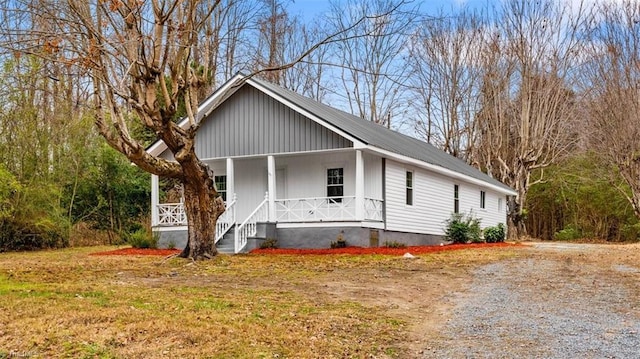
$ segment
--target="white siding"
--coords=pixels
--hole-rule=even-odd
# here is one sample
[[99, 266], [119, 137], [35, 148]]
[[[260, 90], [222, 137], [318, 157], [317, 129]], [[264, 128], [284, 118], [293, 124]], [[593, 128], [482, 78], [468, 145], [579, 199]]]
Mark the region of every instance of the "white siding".
[[382, 188], [382, 161], [381, 157], [374, 155], [365, 153], [363, 157], [364, 157], [364, 165], [365, 189], [365, 193], [364, 191], [365, 198], [379, 199], [383, 199]]
[[[491, 226], [496, 226], [498, 223], [502, 223], [506, 225], [506, 208], [505, 210], [506, 197], [496, 192], [493, 192], [485, 188], [474, 185], [463, 183], [458, 183], [460, 186], [460, 212], [466, 214], [473, 213], [473, 215], [481, 220], [481, 227], [484, 228]], [[485, 209], [480, 208], [480, 192], [485, 190]], [[502, 211], [498, 211], [498, 198], [502, 198]]]
[[267, 158], [261, 158], [259, 159], [252, 159], [244, 160], [238, 159], [234, 160], [234, 167], [235, 191], [237, 195], [236, 214], [237, 223], [244, 221], [264, 198], [267, 190]]
[[[387, 229], [396, 231], [422, 233], [442, 235], [446, 221], [454, 210], [454, 184], [459, 184], [460, 213], [468, 213], [472, 209], [475, 216], [481, 219], [481, 227], [493, 226], [499, 223], [506, 223], [506, 212], [503, 198], [503, 211], [498, 212], [498, 194], [485, 189], [486, 195], [486, 206], [485, 210], [480, 210], [480, 190], [478, 186], [456, 180], [422, 169], [387, 160], [386, 165], [386, 207]], [[406, 171], [414, 171], [413, 206], [406, 205]]]
[[[355, 151], [344, 152], [282, 157], [276, 157], [276, 168], [282, 168], [286, 173], [286, 193], [288, 198], [300, 198], [323, 197], [327, 196], [327, 168], [343, 168], [344, 182], [344, 196], [355, 196]], [[277, 194], [277, 198], [282, 198], [280, 194]]]

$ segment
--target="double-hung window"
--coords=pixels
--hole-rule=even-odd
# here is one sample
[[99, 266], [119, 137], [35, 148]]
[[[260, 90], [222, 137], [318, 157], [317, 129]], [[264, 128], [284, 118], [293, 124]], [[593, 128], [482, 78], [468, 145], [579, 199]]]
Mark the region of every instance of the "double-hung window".
[[222, 197], [223, 201], [227, 202], [227, 177], [226, 175], [223, 175], [219, 176], [214, 176], [214, 178], [215, 186], [219, 196]]
[[459, 213], [459, 185], [455, 184], [454, 187], [454, 213]]
[[413, 176], [413, 172], [407, 171], [406, 174], [406, 205], [413, 205]]
[[343, 168], [328, 168], [327, 171], [327, 197], [331, 198], [329, 202], [341, 203], [344, 192], [344, 173]]

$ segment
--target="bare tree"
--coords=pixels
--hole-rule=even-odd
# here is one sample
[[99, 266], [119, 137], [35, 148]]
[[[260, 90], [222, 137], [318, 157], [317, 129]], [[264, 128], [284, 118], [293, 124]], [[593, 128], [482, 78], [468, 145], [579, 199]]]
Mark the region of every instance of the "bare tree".
[[513, 235], [527, 234], [523, 219], [527, 190], [541, 178], [531, 179], [533, 171], [542, 170], [558, 159], [572, 143], [574, 129], [572, 124], [575, 112], [575, 98], [571, 89], [574, 84], [572, 73], [582, 44], [578, 35], [584, 20], [583, 11], [571, 12], [567, 6], [555, 1], [548, 0], [537, 2], [521, 0], [511, 0], [504, 4], [500, 15], [496, 17], [496, 25], [486, 30], [486, 44], [483, 49], [483, 76], [481, 86], [482, 108], [475, 121], [478, 138], [472, 149], [471, 162], [516, 190], [518, 195], [510, 200], [508, 216]]
[[640, 49], [640, 4], [636, 1], [626, 1], [621, 4], [609, 3], [601, 4], [598, 9], [589, 38], [591, 47], [588, 61], [584, 68], [584, 84], [587, 95], [588, 123], [593, 130], [590, 143], [606, 161], [615, 165], [628, 186], [624, 187], [612, 182], [628, 200], [634, 210], [635, 215], [640, 219]]
[[[282, 73], [280, 85], [293, 91], [295, 91], [317, 101], [323, 101], [327, 93], [325, 82], [327, 79], [329, 50], [328, 47], [321, 47], [312, 53], [307, 57]], [[286, 34], [284, 41], [287, 45], [285, 49], [284, 59], [292, 59], [307, 48], [308, 48], [325, 36], [326, 29], [322, 29], [320, 24], [316, 23], [308, 24], [304, 24], [297, 18], [291, 23], [290, 32]]]
[[466, 160], [473, 144], [474, 116], [479, 110], [479, 87], [481, 75], [480, 52], [482, 41], [483, 20], [479, 15], [464, 11], [453, 16], [441, 15], [423, 20], [416, 33], [411, 37], [409, 63], [412, 70], [410, 80], [415, 98], [413, 105], [415, 109], [415, 130], [422, 138], [452, 155]]
[[[364, 14], [389, 14], [385, 16], [378, 16], [361, 23], [361, 28], [345, 32], [345, 41], [338, 43], [334, 50], [334, 57], [341, 60], [338, 65], [341, 69], [340, 80], [351, 113], [363, 118], [389, 127], [392, 116], [404, 114], [407, 101], [403, 101], [406, 88], [406, 79], [409, 73], [401, 60], [406, 54], [405, 44], [407, 35], [414, 25], [415, 15], [412, 10], [404, 10], [405, 3], [386, 0], [353, 1], [334, 5], [332, 12], [332, 19], [338, 29], [345, 30], [357, 19], [362, 18]], [[354, 36], [354, 31], [367, 35], [361, 36]]]
[[[175, 179], [182, 183], [188, 226], [188, 243], [180, 256], [196, 259], [209, 258], [217, 254], [214, 240], [216, 220], [224, 212], [224, 205], [215, 188], [213, 173], [195, 154], [195, 136], [201, 124], [203, 114], [198, 112], [198, 104], [205, 89], [210, 87], [214, 71], [211, 67], [218, 61], [196, 52], [204, 42], [210, 49], [221, 46], [219, 41], [209, 39], [213, 32], [211, 25], [212, 18], [220, 8], [231, 4], [220, 0], [209, 1], [191, 0], [153, 0], [149, 1], [127, 0], [68, 0], [63, 2], [51, 0], [3, 0], [2, 5], [0, 27], [0, 46], [8, 50], [32, 55], [76, 69], [79, 81], [90, 81], [93, 92], [91, 99], [97, 129], [111, 146], [145, 171], [167, 178]], [[163, 141], [176, 162], [151, 155], [129, 127], [130, 121], [137, 121], [155, 134], [156, 138]], [[291, 68], [317, 48], [342, 38], [340, 32], [328, 36], [304, 51], [287, 63], [277, 63], [278, 59], [252, 74]], [[177, 125], [179, 106], [185, 107], [186, 126]], [[349, 32], [366, 19], [374, 21], [378, 17], [366, 17], [345, 28], [343, 32]], [[226, 49], [227, 66], [231, 66], [236, 49]]]

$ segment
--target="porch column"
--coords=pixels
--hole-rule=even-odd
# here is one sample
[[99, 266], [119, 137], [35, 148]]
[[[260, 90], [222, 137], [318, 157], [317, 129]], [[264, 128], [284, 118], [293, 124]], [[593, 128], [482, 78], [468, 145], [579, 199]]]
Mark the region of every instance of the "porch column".
[[232, 158], [227, 158], [226, 161], [226, 171], [227, 189], [226, 187], [227, 193], [227, 202], [231, 203], [235, 197], [234, 173], [234, 162]]
[[268, 207], [269, 215], [268, 213], [269, 222], [275, 222], [276, 220], [275, 206], [276, 190], [276, 171], [275, 160], [274, 156], [271, 155], [267, 157], [268, 163], [268, 169], [267, 167], [268, 175]]
[[364, 177], [364, 165], [363, 154], [361, 150], [356, 150], [355, 182], [355, 210], [356, 220], [360, 221], [364, 220], [365, 215], [364, 200], [364, 188], [365, 184]]
[[159, 214], [158, 210], [159, 198], [159, 176], [152, 174], [151, 177], [151, 225], [154, 226], [158, 225], [159, 221]]

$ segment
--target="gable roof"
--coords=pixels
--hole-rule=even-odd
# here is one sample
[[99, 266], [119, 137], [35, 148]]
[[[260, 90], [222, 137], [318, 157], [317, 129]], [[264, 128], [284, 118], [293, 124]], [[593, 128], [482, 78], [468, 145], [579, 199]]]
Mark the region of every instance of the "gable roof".
[[[206, 119], [213, 110], [245, 84], [251, 85], [274, 97], [279, 98], [300, 108], [325, 124], [352, 139], [356, 139], [370, 148], [379, 149], [397, 156], [401, 160], [406, 157], [431, 165], [430, 168], [439, 167], [475, 180], [483, 182], [508, 194], [515, 195], [515, 191], [510, 187], [469, 165], [465, 162], [439, 149], [428, 143], [389, 129], [381, 125], [360, 118], [356, 116], [321, 103], [279, 86], [257, 78], [246, 78], [240, 75], [236, 75], [215, 92], [200, 105], [198, 120]], [[148, 150], [154, 154], [159, 154], [158, 150], [166, 148], [161, 140], [153, 145]], [[186, 125], [187, 121], [185, 119], [180, 125]]]
[[441, 150], [428, 143], [392, 130], [370, 121], [364, 120], [356, 116], [321, 103], [281, 87], [259, 79], [250, 79], [254, 82], [274, 93], [298, 105], [334, 126], [339, 128], [366, 144], [372, 146], [434, 165], [486, 182], [512, 192], [511, 188], [466, 163], [460, 159]]

